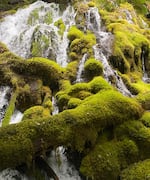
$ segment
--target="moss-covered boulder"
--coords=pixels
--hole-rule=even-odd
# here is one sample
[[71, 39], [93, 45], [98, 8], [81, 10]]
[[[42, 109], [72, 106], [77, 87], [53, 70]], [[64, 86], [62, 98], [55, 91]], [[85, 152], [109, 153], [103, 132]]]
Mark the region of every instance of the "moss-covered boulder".
[[147, 160], [136, 163], [130, 166], [126, 169], [122, 171], [121, 175], [121, 179], [124, 180], [149, 180], [150, 178], [150, 161], [148, 158]]
[[[118, 125], [129, 119], [137, 119], [141, 116], [143, 111], [138, 103], [132, 99], [125, 97], [119, 93], [115, 91], [111, 90], [103, 91], [83, 100], [83, 102], [74, 109], [63, 111], [63, 112], [45, 119], [43, 118], [36, 118], [35, 120], [34, 114], [31, 118], [33, 117], [33, 119], [24, 121], [18, 124], [0, 128], [0, 157], [1, 161], [0, 168], [2, 169], [8, 167], [14, 167], [23, 163], [31, 164], [31, 160], [35, 159], [36, 153], [43, 154], [50, 147], [56, 147], [62, 145], [69, 147], [74, 150], [81, 152], [86, 151], [87, 147], [87, 143], [91, 145], [87, 148], [92, 148], [95, 144], [99, 133], [105, 128]], [[20, 145], [20, 142], [25, 143]], [[11, 156], [13, 152], [14, 156]], [[31, 115], [33, 113], [28, 113]], [[24, 154], [24, 150], [26, 153]]]
[[92, 59], [88, 59], [85, 63], [84, 67], [84, 71], [85, 77], [89, 80], [93, 79], [93, 77], [98, 76], [103, 74], [103, 67], [100, 61], [97, 61], [97, 60], [93, 58], [94, 59], [90, 58]]

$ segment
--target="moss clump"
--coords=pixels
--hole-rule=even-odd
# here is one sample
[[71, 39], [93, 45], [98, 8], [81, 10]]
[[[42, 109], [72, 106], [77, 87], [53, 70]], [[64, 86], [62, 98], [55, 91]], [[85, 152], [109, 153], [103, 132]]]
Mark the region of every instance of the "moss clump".
[[147, 110], [150, 110], [150, 92], [145, 92], [147, 93], [141, 93], [135, 98], [137, 99], [140, 104], [141, 102], [142, 107]]
[[150, 178], [150, 161], [148, 158], [147, 160], [136, 163], [130, 166], [126, 169], [122, 171], [121, 175], [121, 179], [124, 180], [143, 180], [141, 179], [145, 180], [143, 179], [147, 180], [145, 179], [149, 180]]
[[63, 35], [63, 34], [66, 28], [64, 23], [62, 19], [60, 19], [53, 24], [58, 27], [59, 31], [58, 32], [62, 37]]
[[145, 126], [150, 128], [150, 112], [149, 111], [145, 111], [147, 112], [144, 112], [143, 116], [141, 117], [140, 121], [142, 121], [142, 122]]
[[38, 119], [39, 118], [40, 119], [44, 117], [45, 118], [51, 117], [50, 116], [50, 112], [48, 108], [45, 108], [41, 106], [34, 106], [28, 109], [24, 112], [23, 119], [21, 120], [25, 120]]
[[93, 50], [92, 48], [95, 43], [96, 45], [96, 39], [94, 35], [90, 32], [87, 32], [87, 34], [85, 34], [77, 28], [74, 26], [72, 27], [71, 27], [68, 33], [68, 37], [70, 41], [70, 57], [74, 59], [77, 57], [76, 61], [77, 60], [80, 60], [82, 56], [86, 53], [88, 53], [89, 56], [93, 54]]
[[30, 76], [35, 76], [41, 78], [44, 84], [45, 85], [49, 85], [53, 89], [57, 89], [59, 85], [59, 81], [63, 78], [64, 69], [59, 66], [58, 64], [53, 61], [49, 60], [45, 58], [33, 58], [26, 61], [16, 60], [18, 61], [14, 60], [9, 61], [11, 70], [19, 74]]
[[[105, 180], [109, 179], [114, 180], [118, 179], [119, 176], [122, 168], [126, 168], [127, 166], [133, 162], [137, 161], [138, 155], [138, 148], [133, 140], [126, 139], [122, 141], [108, 141], [108, 138], [103, 141], [105, 142], [99, 141], [93, 149], [83, 158], [80, 169], [81, 173], [87, 177], [90, 178], [94, 178], [92, 179], [98, 180], [100, 179]], [[105, 136], [104, 133], [100, 136]]]
[[142, 159], [142, 160], [150, 157], [150, 151], [149, 153], [150, 144], [150, 140], [149, 142], [150, 136], [150, 129], [143, 124], [142, 122], [138, 121], [128, 121], [116, 128], [116, 131], [115, 131], [117, 139], [119, 140], [123, 139], [127, 137], [134, 141], [137, 145], [139, 150], [139, 154], [138, 158], [139, 160]]
[[8, 50], [5, 44], [4, 44], [0, 42], [0, 54], [2, 54], [8, 51]]
[[77, 106], [81, 104], [82, 100], [81, 102], [81, 99], [77, 98], [71, 98], [69, 101], [67, 107], [68, 105], [68, 109], [73, 109], [77, 107]]
[[120, 171], [120, 165], [118, 160], [116, 148], [114, 144], [112, 143], [108, 143], [101, 145], [97, 145], [82, 161], [80, 171], [89, 178], [92, 178], [96, 180], [102, 179], [103, 180], [108, 180], [108, 179], [112, 180], [116, 180]]
[[90, 88], [91, 93], [95, 94], [102, 90], [105, 90], [112, 89], [112, 87], [104, 78], [100, 77], [96, 77], [91, 81], [89, 82]]
[[103, 68], [101, 62], [96, 60], [97, 59], [92, 58], [90, 59], [89, 59], [85, 62], [84, 69], [84, 73], [86, 77], [88, 80], [93, 79], [93, 77], [98, 76], [103, 74]]
[[72, 82], [74, 82], [76, 79], [76, 74], [78, 66], [78, 62], [76, 61], [72, 61], [74, 62], [70, 62], [67, 66], [66, 71], [66, 77]]
[[68, 38], [71, 42], [76, 39], [80, 39], [84, 34], [83, 32], [79, 30], [76, 26], [72, 26], [69, 30], [68, 34]]

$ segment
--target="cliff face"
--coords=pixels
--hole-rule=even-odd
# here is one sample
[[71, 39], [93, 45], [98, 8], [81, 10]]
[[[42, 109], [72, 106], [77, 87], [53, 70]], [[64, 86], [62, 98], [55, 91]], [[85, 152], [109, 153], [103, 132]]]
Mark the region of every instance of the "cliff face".
[[[37, 156], [45, 155], [48, 149], [51, 147], [55, 148], [62, 145], [69, 149], [71, 154], [77, 152], [81, 155], [79, 171], [86, 177], [96, 180], [102, 179], [106, 180], [110, 179], [115, 180], [119, 178], [124, 179], [143, 179], [149, 175], [149, 167], [148, 169], [150, 155], [149, 151], [150, 145], [149, 139], [150, 133], [150, 84], [150, 22], [148, 17], [150, 5], [148, 1], [102, 1], [96, 0], [84, 2], [80, 1], [52, 1], [59, 4], [51, 4], [51, 1], [42, 2], [40, 1], [28, 6], [22, 10], [16, 12], [16, 8], [34, 1], [5, 1], [0, 4], [1, 15], [0, 50], [0, 86], [10, 86], [9, 101], [2, 123], [0, 130], [0, 169], [11, 167], [14, 168], [25, 163], [29, 169]], [[9, 124], [10, 119], [13, 114], [15, 109], [20, 110], [23, 114], [22, 122], [14, 125]], [[58, 114], [52, 116], [54, 107], [52, 100], [55, 96], [59, 110]], [[7, 14], [12, 14], [11, 16], [4, 18]]]

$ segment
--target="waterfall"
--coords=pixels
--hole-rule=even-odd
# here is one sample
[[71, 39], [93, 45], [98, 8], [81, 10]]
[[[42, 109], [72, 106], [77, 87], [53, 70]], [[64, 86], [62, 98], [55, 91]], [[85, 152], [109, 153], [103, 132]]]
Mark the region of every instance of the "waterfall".
[[56, 100], [54, 96], [52, 98], [52, 104], [53, 108], [52, 115], [58, 114], [59, 112], [59, 108], [58, 108]]
[[20, 174], [17, 170], [14, 170], [9, 168], [7, 169], [6, 169], [0, 172], [0, 180], [18, 180], [16, 179], [21, 180], [28, 180], [28, 178], [24, 175]]
[[5, 17], [3, 22], [0, 23], [0, 41], [6, 44], [11, 51], [24, 58], [27, 58], [35, 56], [40, 56], [48, 58], [53, 59], [59, 64], [63, 67], [67, 65], [67, 49], [69, 42], [67, 35], [68, 30], [75, 22], [75, 12], [72, 6], [68, 5], [66, 9], [62, 12], [59, 7], [59, 4], [52, 3], [48, 3], [41, 1], [37, 1], [28, 7], [24, 9], [19, 9], [16, 14]]
[[117, 71], [113, 70], [111, 66], [109, 64], [107, 59], [108, 59], [111, 54], [112, 45], [113, 41], [113, 35], [109, 32], [102, 30], [101, 23], [101, 18], [97, 8], [95, 7], [93, 7], [89, 9], [86, 15], [87, 27], [87, 29], [91, 30], [95, 35], [97, 40], [97, 44], [94, 46], [93, 46], [95, 57], [98, 60], [102, 62], [104, 71], [103, 74], [104, 74], [104, 78], [110, 83], [111, 83], [111, 79], [114, 79], [114, 82], [117, 89], [123, 94], [128, 96], [132, 96], [131, 94], [123, 82], [121, 78], [118, 74]]
[[82, 76], [82, 74], [84, 70], [84, 64], [87, 58], [87, 54], [84, 54], [79, 64], [78, 71], [77, 72], [76, 83], [81, 82], [83, 81]]
[[[69, 162], [65, 153], [65, 148], [63, 146], [59, 146], [54, 150], [52, 150], [47, 160], [47, 161], [50, 166], [54, 171], [60, 180], [81, 180], [81, 179], [78, 172], [75, 168], [74, 165]], [[54, 115], [58, 114], [59, 110], [55, 97], [53, 95], [52, 100], [53, 110], [52, 115]]]
[[10, 120], [10, 124], [14, 124], [18, 123], [22, 120], [23, 114], [24, 113], [19, 112], [21, 111], [15, 110]]
[[149, 79], [148, 75], [146, 71], [145, 64], [145, 56], [144, 58], [145, 53], [143, 49], [141, 56], [142, 63], [143, 77], [142, 78], [144, 82], [149, 83], [150, 83], [150, 77]]
[[74, 165], [69, 162], [65, 154], [65, 148], [61, 146], [59, 147], [54, 151], [54, 150], [52, 151], [50, 157], [49, 155], [48, 162], [49, 164], [55, 172], [60, 180], [81, 180], [81, 179], [78, 172], [75, 168]]
[[10, 95], [10, 88], [7, 86], [1, 86], [0, 89], [0, 127], [5, 114], [5, 112], [9, 103], [8, 100], [10, 98], [6, 97], [8, 96], [9, 93]]

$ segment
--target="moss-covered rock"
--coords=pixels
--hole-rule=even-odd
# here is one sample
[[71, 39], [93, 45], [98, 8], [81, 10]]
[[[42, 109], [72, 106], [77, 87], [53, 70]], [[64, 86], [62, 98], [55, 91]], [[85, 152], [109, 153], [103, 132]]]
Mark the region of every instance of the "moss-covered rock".
[[97, 59], [92, 58], [90, 59], [88, 59], [85, 63], [84, 67], [84, 71], [85, 77], [89, 80], [93, 79], [93, 77], [98, 76], [103, 74], [103, 68], [101, 62], [96, 60]]
[[50, 117], [50, 110], [47, 108], [45, 108], [41, 106], [34, 106], [28, 109], [24, 112], [23, 119], [21, 120], [28, 120], [35, 119], [39, 118], [39, 119], [43, 118], [47, 118]]
[[147, 93], [142, 93], [137, 96], [136, 98], [139, 102], [140, 104], [141, 102], [142, 107], [146, 110], [150, 110], [150, 92], [145, 92]]
[[142, 122], [145, 126], [150, 128], [150, 112], [149, 111], [145, 111], [147, 112], [144, 112], [143, 116], [141, 117], [140, 121], [142, 121]]
[[117, 127], [115, 131], [117, 139], [121, 140], [122, 139], [127, 138], [127, 137], [133, 140], [137, 145], [139, 150], [139, 154], [138, 158], [139, 160], [142, 159], [142, 160], [150, 157], [150, 154], [148, 149], [150, 148], [150, 129], [143, 124], [142, 122], [138, 121], [128, 121], [121, 125], [122, 126]]
[[58, 64], [53, 61], [49, 60], [45, 58], [33, 58], [26, 61], [15, 61], [13, 60], [9, 61], [10, 67], [13, 71], [19, 74], [25, 75], [28, 76], [35, 76], [41, 78], [44, 84], [44, 85], [48, 85], [53, 89], [57, 89], [59, 85], [59, 79], [60, 81], [63, 77], [64, 69], [59, 66]]
[[145, 179], [149, 180], [150, 178], [150, 161], [148, 158], [147, 160], [136, 163], [130, 166], [126, 169], [122, 171], [121, 175], [121, 179], [124, 180], [143, 180], [141, 179], [145, 180], [143, 179], [147, 180]]
[[92, 179], [99, 180], [99, 179], [104, 180], [108, 180], [108, 179], [112, 180], [116, 180], [120, 171], [120, 165], [118, 160], [116, 148], [114, 144], [112, 143], [106, 143], [106, 144], [96, 146], [93, 151], [92, 151], [83, 159], [80, 170], [83, 174]]

